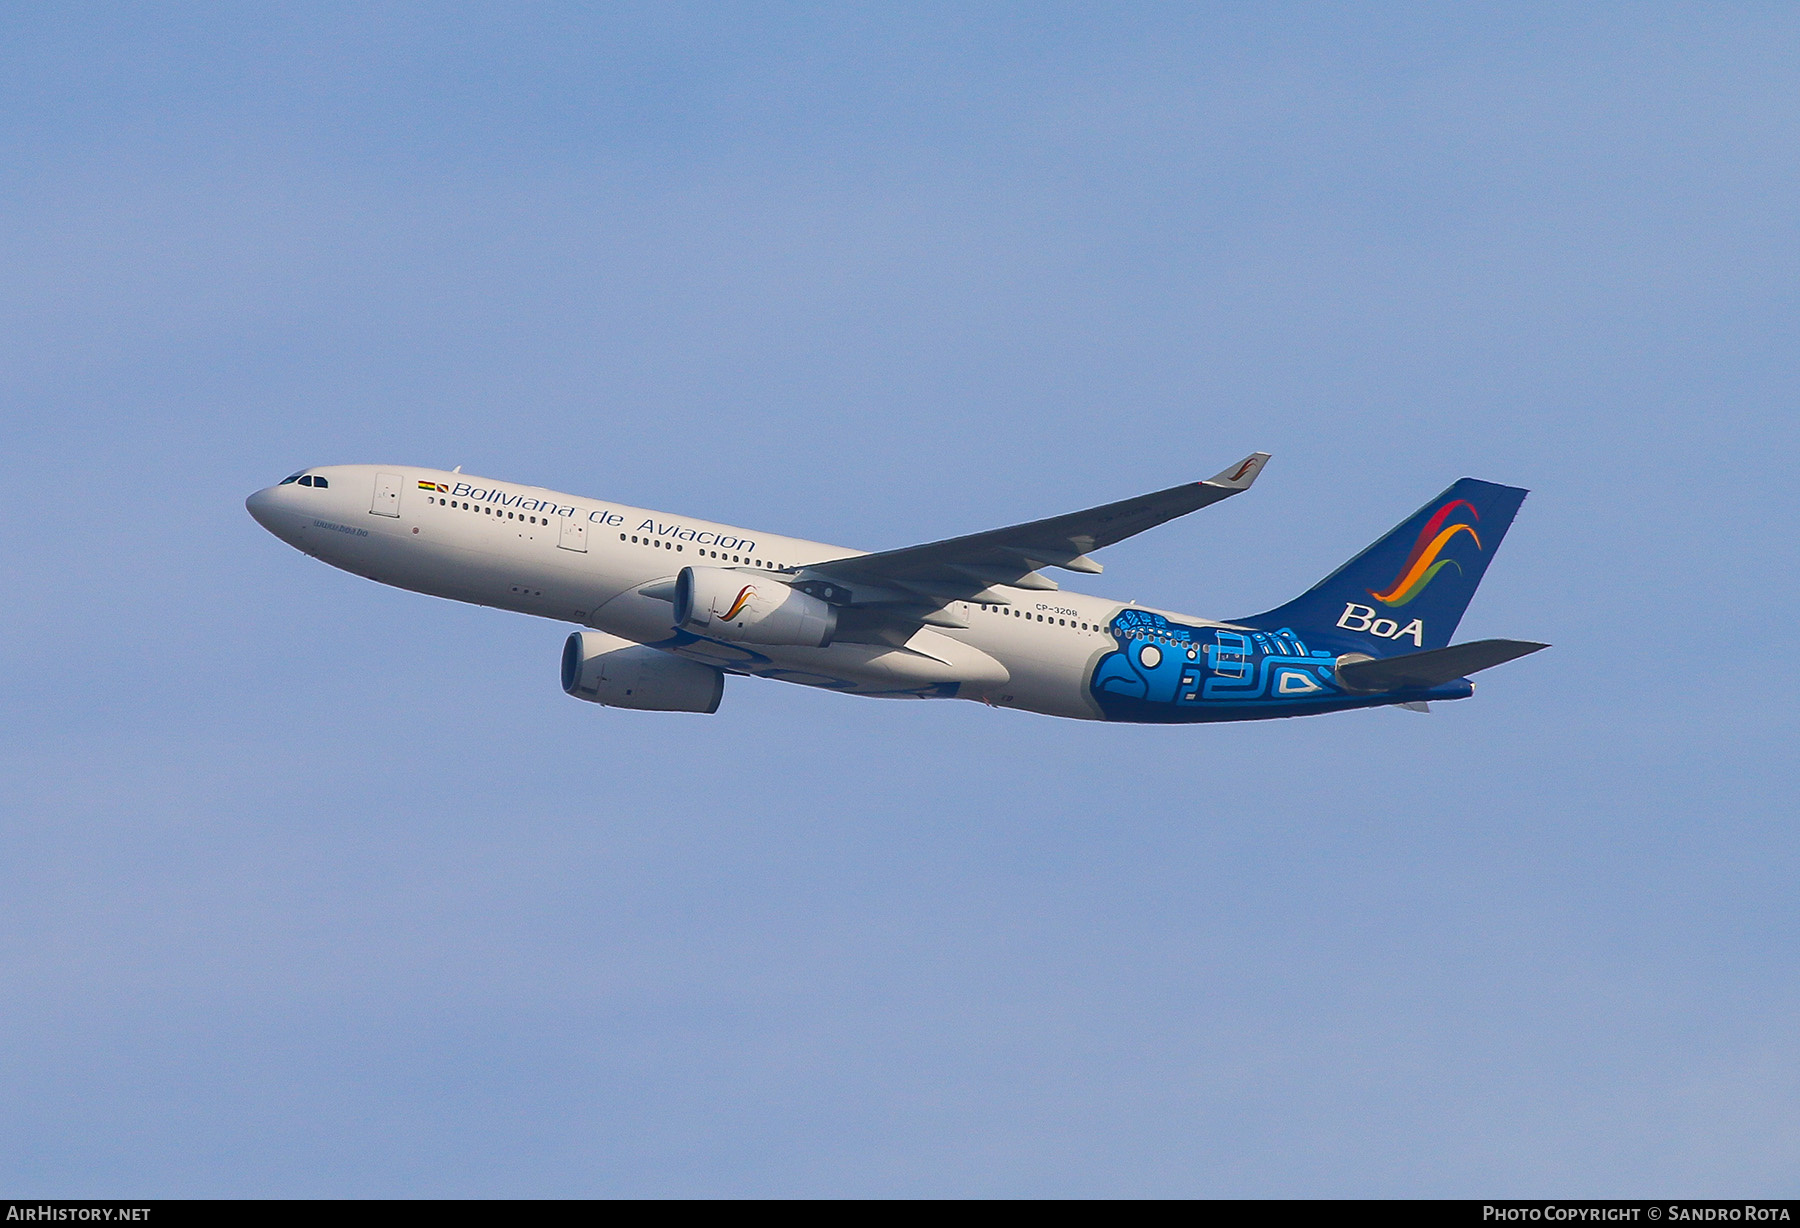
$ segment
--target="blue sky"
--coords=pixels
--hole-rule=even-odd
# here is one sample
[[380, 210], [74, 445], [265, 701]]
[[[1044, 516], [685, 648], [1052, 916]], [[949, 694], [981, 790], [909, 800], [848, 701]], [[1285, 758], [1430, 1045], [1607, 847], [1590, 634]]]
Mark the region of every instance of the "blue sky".
[[[13, 9], [0, 22], [0, 478], [4, 478], [0, 852], [0, 1186], [15, 1195], [818, 1195], [1788, 1195], [1800, 1193], [1793, 671], [1781, 645], [1793, 623], [1800, 19], [1788, 6], [487, 7], [313, 6], [274, 16], [253, 7]], [[562, 627], [388, 590], [305, 560], [251, 523], [242, 496], [307, 463], [432, 464], [873, 549], [1014, 522], [1201, 477], [1257, 447], [1276, 457], [1252, 493], [1113, 548], [1087, 591], [1221, 617], [1284, 601], [1464, 473], [1533, 489], [1461, 632], [1552, 641], [1427, 718], [1394, 711], [1193, 730], [1094, 726], [952, 703], [874, 702], [737, 679], [713, 718], [621, 713], [575, 703], [556, 687]]]

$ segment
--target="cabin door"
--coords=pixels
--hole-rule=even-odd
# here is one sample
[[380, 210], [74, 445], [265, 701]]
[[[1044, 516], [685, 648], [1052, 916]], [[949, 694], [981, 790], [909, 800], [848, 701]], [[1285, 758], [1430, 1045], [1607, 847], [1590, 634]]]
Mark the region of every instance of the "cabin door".
[[578, 552], [587, 552], [587, 522], [575, 515], [559, 517], [561, 521], [560, 538], [558, 544], [560, 548]]
[[371, 508], [372, 514], [390, 517], [398, 517], [401, 486], [403, 480], [400, 474], [378, 473], [376, 478]]

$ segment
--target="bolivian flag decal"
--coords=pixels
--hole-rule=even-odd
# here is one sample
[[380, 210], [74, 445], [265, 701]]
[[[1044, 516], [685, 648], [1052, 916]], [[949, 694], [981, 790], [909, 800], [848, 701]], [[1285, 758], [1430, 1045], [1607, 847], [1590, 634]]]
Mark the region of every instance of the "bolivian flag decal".
[[448, 484], [442, 484], [429, 481], [420, 480], [417, 487], [422, 490], [440, 493], [448, 493], [449, 489]]

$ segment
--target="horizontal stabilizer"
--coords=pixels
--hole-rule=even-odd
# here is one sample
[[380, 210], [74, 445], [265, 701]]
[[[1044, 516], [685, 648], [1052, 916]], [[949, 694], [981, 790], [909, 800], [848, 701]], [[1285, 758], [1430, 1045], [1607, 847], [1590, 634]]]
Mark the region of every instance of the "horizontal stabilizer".
[[1534, 642], [1490, 639], [1381, 659], [1363, 658], [1356, 654], [1338, 660], [1337, 677], [1346, 690], [1364, 694], [1431, 688], [1504, 663], [1550, 646]]

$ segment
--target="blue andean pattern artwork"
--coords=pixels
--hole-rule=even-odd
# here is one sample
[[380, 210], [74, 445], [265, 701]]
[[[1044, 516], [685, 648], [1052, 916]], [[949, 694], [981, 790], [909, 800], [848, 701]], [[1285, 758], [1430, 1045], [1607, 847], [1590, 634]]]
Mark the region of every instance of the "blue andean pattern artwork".
[[1098, 662], [1089, 688], [1102, 709], [1114, 719], [1180, 722], [1243, 718], [1249, 715], [1281, 716], [1370, 703], [1366, 698], [1348, 696], [1335, 682], [1335, 653], [1309, 649], [1293, 630], [1257, 631], [1181, 625], [1150, 611], [1129, 609], [1121, 611], [1108, 627], [1119, 647]]

